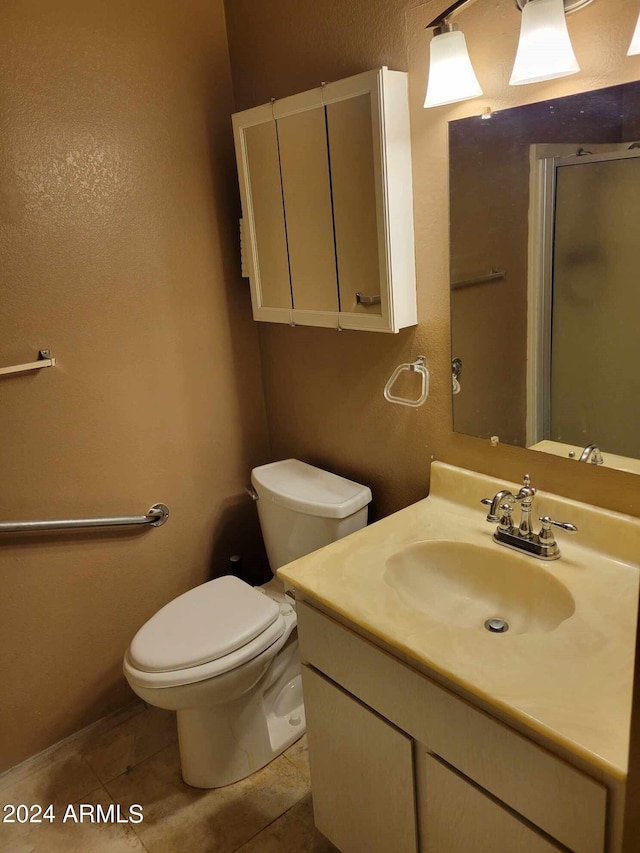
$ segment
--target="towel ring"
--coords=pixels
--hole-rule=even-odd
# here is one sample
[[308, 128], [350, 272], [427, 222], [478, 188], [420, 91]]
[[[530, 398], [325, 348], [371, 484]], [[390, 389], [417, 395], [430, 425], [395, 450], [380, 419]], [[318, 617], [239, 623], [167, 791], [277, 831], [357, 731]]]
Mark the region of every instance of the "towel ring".
[[[386, 400], [393, 403], [414, 407], [419, 407], [426, 401], [429, 391], [429, 371], [426, 365], [426, 358], [420, 354], [413, 363], [405, 363], [398, 366], [394, 371], [386, 384], [383, 392]], [[421, 392], [419, 397], [414, 400], [407, 398], [394, 395], [391, 390], [399, 375], [404, 371], [419, 373], [421, 377]]]

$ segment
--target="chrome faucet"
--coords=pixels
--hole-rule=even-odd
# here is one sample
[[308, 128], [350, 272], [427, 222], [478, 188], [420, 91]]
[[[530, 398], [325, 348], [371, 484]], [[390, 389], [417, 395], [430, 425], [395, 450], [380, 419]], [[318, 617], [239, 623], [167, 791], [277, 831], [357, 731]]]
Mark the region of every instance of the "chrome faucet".
[[[554, 537], [552, 527], [557, 527], [569, 533], [577, 533], [577, 528], [571, 523], [554, 521], [550, 516], [539, 517], [542, 526], [539, 534], [534, 533], [531, 518], [533, 502], [537, 490], [531, 484], [529, 475], [525, 473], [523, 485], [515, 495], [508, 489], [499, 490], [492, 499], [484, 498], [480, 503], [490, 506], [486, 521], [498, 524], [493, 536], [497, 543], [529, 554], [543, 560], [555, 560], [561, 555]], [[520, 505], [521, 515], [519, 527], [514, 526], [512, 515], [513, 508], [509, 500]]]
[[599, 448], [596, 444], [589, 444], [584, 448], [578, 461], [581, 462], [585, 462], [589, 461], [595, 465], [600, 465], [604, 463], [602, 455]]

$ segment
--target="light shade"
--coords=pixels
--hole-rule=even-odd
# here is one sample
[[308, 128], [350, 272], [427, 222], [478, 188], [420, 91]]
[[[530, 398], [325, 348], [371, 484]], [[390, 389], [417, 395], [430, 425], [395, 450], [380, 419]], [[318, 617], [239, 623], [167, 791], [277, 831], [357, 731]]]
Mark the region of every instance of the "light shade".
[[480, 96], [482, 91], [472, 66], [468, 53], [464, 34], [456, 29], [433, 35], [430, 46], [430, 64], [428, 82], [424, 106], [426, 108], [452, 103]]
[[523, 7], [520, 36], [516, 58], [510, 81], [511, 86], [544, 81], [569, 75], [580, 71], [571, 43], [566, 23], [563, 0], [531, 0]]
[[640, 17], [639, 17], [627, 54], [628, 55], [635, 55], [640, 54]]

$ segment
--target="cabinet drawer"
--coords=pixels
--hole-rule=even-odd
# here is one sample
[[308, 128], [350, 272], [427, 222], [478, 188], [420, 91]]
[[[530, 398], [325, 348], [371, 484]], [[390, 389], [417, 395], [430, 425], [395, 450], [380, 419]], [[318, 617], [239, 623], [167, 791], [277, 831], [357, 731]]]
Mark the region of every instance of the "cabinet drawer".
[[604, 849], [606, 806], [606, 788], [554, 755], [430, 680], [423, 675], [307, 604], [299, 602], [297, 606], [301, 658], [318, 669], [465, 775], [576, 853], [601, 853]]

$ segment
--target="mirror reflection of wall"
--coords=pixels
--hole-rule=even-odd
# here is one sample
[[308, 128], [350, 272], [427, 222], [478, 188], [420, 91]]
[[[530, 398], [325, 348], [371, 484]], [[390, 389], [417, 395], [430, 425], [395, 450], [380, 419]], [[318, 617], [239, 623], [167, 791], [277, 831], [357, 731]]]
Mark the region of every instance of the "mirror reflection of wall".
[[[478, 116], [449, 123], [450, 173], [452, 357], [462, 358], [461, 392], [453, 397], [455, 431], [483, 437], [497, 435], [502, 443], [529, 446], [544, 438], [580, 445], [598, 442], [603, 450], [638, 457], [638, 385], [626, 379], [640, 364], [640, 335], [629, 335], [623, 348], [626, 367], [613, 372], [610, 346], [608, 356], [587, 325], [581, 325], [578, 308], [567, 297], [565, 284], [555, 304], [551, 335], [551, 296], [546, 304], [546, 331], [536, 330], [535, 317], [527, 305], [533, 300], [543, 304], [543, 261], [530, 211], [531, 149], [570, 145], [573, 156], [580, 147], [614, 148], [640, 140], [640, 83], [633, 83], [498, 112], [487, 118]], [[624, 181], [629, 198], [597, 203], [584, 188], [577, 203], [584, 221], [590, 221], [590, 232], [581, 234], [593, 257], [609, 251], [595, 244], [602, 234], [609, 238], [618, 261], [601, 273], [601, 289], [592, 291], [591, 308], [599, 317], [598, 334], [601, 341], [621, 338], [620, 316], [638, 316], [637, 302], [628, 301], [628, 311], [619, 310], [620, 299], [629, 299], [609, 281], [615, 272], [632, 281], [637, 275], [639, 242], [628, 241], [628, 263], [623, 267], [620, 243], [637, 222], [637, 206], [630, 211], [626, 230], [607, 211], [612, 206], [623, 213], [632, 197], [640, 198], [640, 185], [634, 190]], [[539, 430], [531, 427], [536, 418], [530, 402], [546, 390]], [[577, 214], [562, 211], [561, 199], [559, 229], [564, 221], [572, 233], [579, 234]], [[571, 266], [570, 253], [556, 249], [557, 268]], [[589, 352], [590, 361], [580, 366], [580, 346], [570, 347], [569, 336], [583, 342], [582, 353]], [[580, 386], [591, 395], [592, 404], [582, 406], [575, 395]], [[607, 389], [607, 400], [593, 406], [598, 385]], [[553, 237], [555, 224], [547, 222], [539, 231]], [[606, 291], [608, 305], [617, 306], [617, 314], [605, 309], [602, 300]], [[590, 418], [589, 411], [601, 413], [607, 407], [607, 418]], [[540, 376], [538, 390], [532, 365], [537, 360]], [[566, 180], [557, 181], [563, 199]], [[623, 433], [635, 434], [630, 441], [619, 439]], [[557, 414], [555, 427], [551, 426], [551, 411]], [[582, 300], [589, 300], [588, 290], [582, 290]], [[565, 359], [568, 352], [574, 357], [571, 363]], [[548, 270], [549, 283], [554, 271]]]

